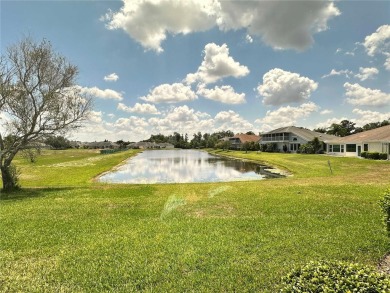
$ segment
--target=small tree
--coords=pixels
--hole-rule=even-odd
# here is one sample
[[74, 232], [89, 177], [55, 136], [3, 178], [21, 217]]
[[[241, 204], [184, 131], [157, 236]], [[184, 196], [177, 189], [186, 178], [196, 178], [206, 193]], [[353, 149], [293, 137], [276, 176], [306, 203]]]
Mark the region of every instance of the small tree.
[[79, 127], [91, 109], [91, 98], [81, 94], [79, 89], [75, 85], [75, 79], [78, 73], [77, 67], [71, 64], [62, 56], [54, 52], [50, 43], [46, 39], [37, 44], [30, 38], [26, 38], [10, 47], [0, 59], [0, 113], [3, 117], [0, 132], [0, 166], [3, 184], [3, 191], [11, 191], [17, 188], [17, 181], [14, 177], [14, 172], [11, 163], [18, 152], [44, 140], [46, 136], [64, 133], [68, 130]]

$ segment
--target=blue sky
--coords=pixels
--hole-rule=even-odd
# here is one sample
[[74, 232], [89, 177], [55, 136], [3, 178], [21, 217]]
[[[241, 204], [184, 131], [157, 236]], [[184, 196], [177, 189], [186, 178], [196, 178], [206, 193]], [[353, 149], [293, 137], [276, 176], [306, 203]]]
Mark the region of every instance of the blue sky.
[[175, 131], [180, 133], [213, 132], [221, 130], [265, 132], [278, 127], [293, 125], [310, 128], [326, 127], [343, 119], [351, 120], [358, 126], [390, 118], [390, 1], [271, 1], [169, 0], [77, 1], [0, 1], [1, 16], [1, 52], [27, 35], [39, 41], [43, 38], [50, 40], [55, 50], [79, 67], [78, 87], [81, 91], [94, 97], [94, 110], [84, 128], [70, 135], [71, 139], [87, 141], [114, 140], [139, 141], [157, 133], [170, 134]]

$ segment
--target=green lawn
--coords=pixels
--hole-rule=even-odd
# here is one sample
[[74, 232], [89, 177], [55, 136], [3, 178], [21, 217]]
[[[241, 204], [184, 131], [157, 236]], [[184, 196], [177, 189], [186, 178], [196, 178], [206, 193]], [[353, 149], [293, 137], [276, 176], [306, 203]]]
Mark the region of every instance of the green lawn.
[[[107, 155], [85, 150], [45, 151], [34, 165], [20, 158], [16, 162], [21, 169], [21, 183], [24, 189], [11, 195], [1, 194], [0, 207], [0, 292], [130, 292], [134, 291], [159, 292], [275, 292], [282, 276], [297, 265], [313, 260], [344, 260], [374, 266], [390, 248], [378, 202], [386, 188], [390, 187], [390, 162], [310, 155], [251, 153], [217, 151], [218, 155], [226, 155], [264, 162], [289, 171], [293, 177], [260, 181], [219, 183], [148, 185], [110, 185], [93, 182], [93, 177], [113, 167], [137, 152], [131, 151]], [[330, 173], [328, 160], [334, 173]]]

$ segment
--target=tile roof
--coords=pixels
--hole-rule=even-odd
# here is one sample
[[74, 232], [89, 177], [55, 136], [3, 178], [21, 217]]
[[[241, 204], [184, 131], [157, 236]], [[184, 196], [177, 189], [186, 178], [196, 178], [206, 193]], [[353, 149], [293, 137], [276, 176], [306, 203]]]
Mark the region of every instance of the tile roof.
[[232, 137], [234, 138], [239, 138], [241, 142], [241, 143], [250, 142], [257, 142], [259, 141], [261, 137], [256, 135], [241, 134], [237, 134]]
[[347, 143], [352, 142], [350, 143], [371, 142], [390, 142], [390, 125], [386, 125], [388, 126], [384, 126], [374, 129], [358, 133], [343, 137], [338, 137], [335, 139], [330, 141], [333, 143], [334, 142]]

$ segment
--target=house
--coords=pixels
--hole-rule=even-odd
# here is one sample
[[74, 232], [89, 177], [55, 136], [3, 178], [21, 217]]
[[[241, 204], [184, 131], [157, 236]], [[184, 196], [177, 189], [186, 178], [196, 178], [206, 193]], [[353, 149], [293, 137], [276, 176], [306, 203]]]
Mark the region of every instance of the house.
[[241, 149], [244, 143], [249, 142], [259, 143], [260, 137], [261, 136], [244, 134], [240, 133], [242, 134], [237, 134], [232, 137], [229, 137], [230, 147], [232, 149]]
[[102, 141], [100, 142], [91, 142], [86, 146], [90, 149], [114, 149], [119, 148], [119, 145], [115, 143], [108, 141]]
[[130, 148], [141, 149], [173, 149], [174, 147], [174, 145], [169, 143], [160, 143], [148, 142], [144, 142], [140, 141], [142, 142], [138, 142], [130, 144]]
[[387, 125], [374, 129], [354, 134], [344, 137], [338, 137], [332, 140], [328, 140], [327, 151], [328, 154], [344, 156], [360, 156], [362, 152], [374, 152], [385, 153], [388, 155], [388, 159], [390, 159], [390, 125]]
[[289, 127], [284, 127], [273, 130], [262, 135], [260, 141], [260, 145], [266, 145], [270, 143], [274, 144], [277, 151], [281, 152], [284, 151], [293, 152], [293, 153], [298, 151], [301, 145], [306, 144], [310, 141], [317, 137], [319, 141], [323, 143], [322, 150], [326, 150], [325, 143], [330, 140], [337, 138], [335, 136], [317, 132], [309, 130], [305, 128], [292, 126], [287, 126]]

